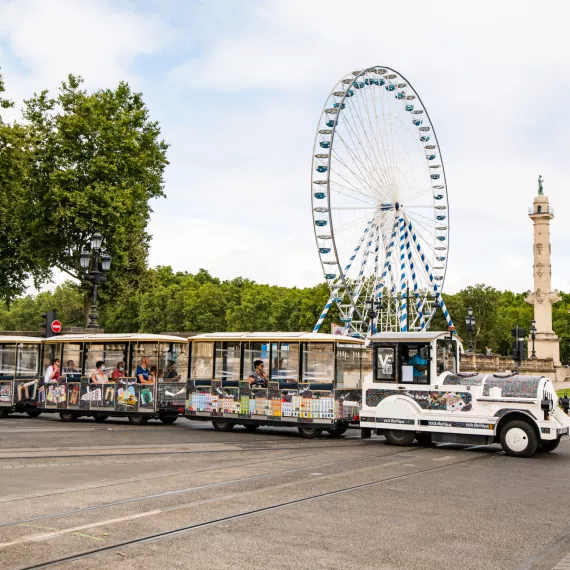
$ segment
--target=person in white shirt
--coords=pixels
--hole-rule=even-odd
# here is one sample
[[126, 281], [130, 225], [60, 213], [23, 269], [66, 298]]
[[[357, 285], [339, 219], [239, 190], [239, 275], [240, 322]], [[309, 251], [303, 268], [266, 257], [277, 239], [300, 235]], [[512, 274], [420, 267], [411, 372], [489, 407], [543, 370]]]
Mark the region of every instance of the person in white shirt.
[[51, 364], [48, 368], [44, 377], [44, 384], [51, 383], [57, 383], [59, 379], [60, 371], [60, 359], [54, 359]]
[[105, 366], [103, 361], [96, 361], [96, 369], [92, 373], [90, 378], [90, 382], [100, 384], [107, 383], [108, 381], [107, 375], [105, 373]]

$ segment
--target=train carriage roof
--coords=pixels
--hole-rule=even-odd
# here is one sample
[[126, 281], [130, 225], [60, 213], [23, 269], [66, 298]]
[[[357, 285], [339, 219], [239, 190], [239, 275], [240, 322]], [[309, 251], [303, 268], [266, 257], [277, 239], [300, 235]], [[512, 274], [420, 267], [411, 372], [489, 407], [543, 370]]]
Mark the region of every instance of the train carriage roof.
[[43, 337], [37, 337], [9, 335], [0, 335], [0, 344], [26, 343], [37, 344], [41, 344], [44, 339]]
[[[423, 331], [421, 332], [384, 332], [373, 335], [369, 338], [373, 342], [380, 342], [384, 341], [397, 342], [429, 342], [437, 339], [446, 337], [449, 338], [449, 331]], [[460, 342], [461, 342], [461, 338], [454, 333], [453, 338]]]
[[106, 343], [107, 342], [172, 342], [183, 343], [187, 342], [187, 338], [178, 336], [157, 334], [135, 333], [101, 334], [73, 334], [61, 335], [44, 339], [44, 342], [49, 343], [82, 342]]
[[190, 341], [239, 341], [298, 342], [332, 342], [348, 344], [361, 345], [365, 344], [364, 340], [346, 336], [320, 333], [304, 332], [220, 332], [218, 333], [206, 333], [195, 336], [189, 338]]

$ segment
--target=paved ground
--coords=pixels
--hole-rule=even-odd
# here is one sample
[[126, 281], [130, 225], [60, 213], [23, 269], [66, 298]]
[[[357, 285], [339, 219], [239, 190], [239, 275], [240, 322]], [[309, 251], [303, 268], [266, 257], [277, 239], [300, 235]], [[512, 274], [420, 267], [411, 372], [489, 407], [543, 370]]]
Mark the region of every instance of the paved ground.
[[0, 568], [11, 569], [51, 567], [50, 562], [62, 561], [61, 566], [72, 570], [111, 567], [115, 570], [155, 568], [184, 569], [362, 568], [419, 570], [467, 569], [553, 569], [570, 553], [570, 504], [567, 481], [570, 470], [570, 440], [563, 442], [557, 451], [527, 460], [509, 458], [496, 446], [472, 447], [445, 445], [429, 448], [396, 448], [385, 445], [382, 438], [361, 441], [355, 431], [342, 438], [300, 439], [293, 430], [262, 428], [252, 435], [239, 427], [229, 433], [215, 432], [209, 424], [180, 420], [171, 427], [153, 421], [145, 426], [132, 426], [122, 419], [99, 424], [88, 418], [67, 425], [54, 416], [14, 416], [0, 421]]

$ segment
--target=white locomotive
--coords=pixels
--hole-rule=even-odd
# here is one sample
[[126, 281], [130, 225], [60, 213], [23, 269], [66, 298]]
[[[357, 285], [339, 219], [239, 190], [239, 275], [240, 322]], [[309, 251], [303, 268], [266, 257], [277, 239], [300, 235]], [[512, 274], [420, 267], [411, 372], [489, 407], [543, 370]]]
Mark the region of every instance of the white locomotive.
[[552, 380], [542, 376], [522, 376], [515, 373], [485, 374], [459, 372], [459, 344], [457, 338], [443, 332], [418, 332], [414, 333], [380, 333], [371, 338], [374, 365], [372, 377], [363, 381], [360, 423], [363, 437], [369, 437], [373, 428], [384, 435], [391, 445], [409, 445], [416, 439], [423, 443], [431, 442], [450, 442], [470, 444], [500, 443], [508, 455], [530, 458], [537, 450], [552, 451], [559, 445], [561, 437], [569, 434], [570, 419], [559, 406]]

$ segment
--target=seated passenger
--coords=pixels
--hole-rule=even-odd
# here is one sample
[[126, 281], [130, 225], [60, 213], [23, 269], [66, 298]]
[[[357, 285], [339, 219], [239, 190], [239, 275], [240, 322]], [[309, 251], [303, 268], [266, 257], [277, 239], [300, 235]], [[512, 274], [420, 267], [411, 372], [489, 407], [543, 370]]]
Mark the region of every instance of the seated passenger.
[[111, 380], [116, 381], [117, 379], [125, 376], [124, 367], [124, 363], [125, 362], [121, 361], [117, 363], [117, 364], [111, 375]]
[[109, 382], [107, 376], [105, 373], [105, 366], [103, 361], [96, 361], [96, 369], [92, 373], [90, 377], [90, 382], [92, 383], [101, 384]]
[[263, 361], [258, 359], [254, 361], [254, 370], [250, 373], [249, 378], [249, 383], [251, 387], [257, 387], [266, 388], [268, 384], [267, 375], [264, 369], [264, 365]]
[[150, 379], [150, 372], [148, 366], [149, 361], [147, 357], [143, 356], [141, 360], [141, 364], [137, 367], [136, 374], [137, 382], [141, 384], [149, 384], [154, 383]]
[[428, 367], [428, 361], [421, 357], [419, 349], [416, 354], [409, 359], [408, 364], [413, 366], [413, 374], [414, 378], [419, 377], [425, 377], [425, 372]]
[[181, 375], [177, 372], [176, 365], [174, 361], [170, 361], [167, 366], [167, 368], [163, 378], [165, 379], [163, 380], [174, 380], [176, 381], [181, 379]]
[[68, 360], [67, 363], [66, 367], [63, 372], [66, 374], [75, 374], [80, 373], [80, 370], [76, 368], [74, 361], [75, 360]]
[[51, 365], [48, 368], [44, 377], [44, 384], [51, 383], [56, 383], [59, 381], [60, 371], [60, 360], [56, 358], [51, 361]]
[[149, 384], [154, 384], [157, 380], [157, 369], [156, 365], [154, 365], [150, 368], [149, 379]]

